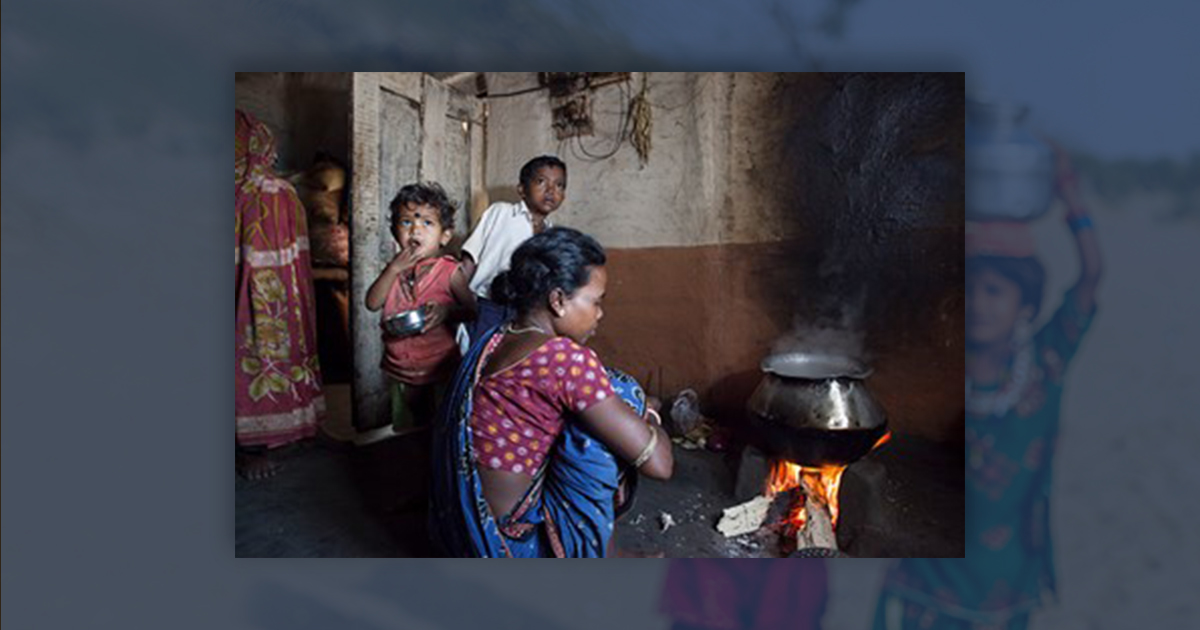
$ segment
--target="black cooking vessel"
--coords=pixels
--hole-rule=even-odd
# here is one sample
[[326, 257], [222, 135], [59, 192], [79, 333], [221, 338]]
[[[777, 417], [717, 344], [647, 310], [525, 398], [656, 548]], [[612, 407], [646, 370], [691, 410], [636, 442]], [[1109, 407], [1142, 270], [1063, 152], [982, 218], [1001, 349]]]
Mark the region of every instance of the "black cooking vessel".
[[840, 465], [847, 466], [857, 461], [870, 452], [873, 446], [886, 431], [886, 427], [862, 430], [826, 430], [792, 427], [755, 418], [752, 422], [758, 425], [750, 427], [750, 433], [755, 444], [769, 456], [805, 466], [814, 467], [830, 465]]
[[884, 412], [867, 390], [864, 379], [869, 369], [840, 369], [823, 372], [814, 368], [815, 363], [795, 355], [790, 363], [773, 356], [764, 362], [764, 377], [748, 403], [748, 433], [751, 440], [768, 455], [805, 466], [848, 465], [864, 457], [888, 430]]

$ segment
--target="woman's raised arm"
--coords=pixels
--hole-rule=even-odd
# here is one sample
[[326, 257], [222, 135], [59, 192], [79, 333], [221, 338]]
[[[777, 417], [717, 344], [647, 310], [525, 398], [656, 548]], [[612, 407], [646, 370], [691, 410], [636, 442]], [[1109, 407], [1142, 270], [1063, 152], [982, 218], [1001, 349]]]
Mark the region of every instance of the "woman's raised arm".
[[1073, 234], [1080, 262], [1080, 275], [1075, 286], [1075, 292], [1079, 313], [1090, 313], [1095, 306], [1096, 291], [1102, 276], [1103, 266], [1101, 251], [1095, 230], [1088, 210], [1079, 191], [1078, 180], [1068, 154], [1061, 146], [1051, 143], [1056, 157], [1056, 178], [1058, 194], [1066, 206], [1067, 210], [1065, 219]]

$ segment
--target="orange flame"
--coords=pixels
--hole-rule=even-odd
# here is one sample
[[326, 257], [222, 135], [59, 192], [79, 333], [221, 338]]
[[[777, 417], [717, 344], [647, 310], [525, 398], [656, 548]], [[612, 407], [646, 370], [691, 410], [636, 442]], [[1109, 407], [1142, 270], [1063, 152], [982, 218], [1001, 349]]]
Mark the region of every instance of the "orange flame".
[[[828, 507], [832, 523], [835, 527], [838, 521], [839, 507], [838, 495], [843, 474], [847, 466], [831, 465], [816, 467], [808, 467], [781, 460], [774, 462], [767, 480], [766, 489], [766, 497], [773, 498], [776, 494], [804, 485], [804, 494], [794, 504], [787, 518], [787, 524], [792, 532], [803, 528], [807, 520], [805, 500], [814, 500]], [[889, 430], [872, 445], [872, 451], [887, 443], [892, 438]]]
[[[838, 493], [840, 482], [846, 466], [807, 467], [784, 461], [779, 461], [774, 463], [767, 485], [767, 496], [772, 497], [781, 492], [785, 492], [803, 484], [805, 488], [805, 496], [796, 501], [787, 519], [789, 525], [798, 529], [803, 527], [806, 522], [805, 500], [811, 499], [828, 506], [832, 523], [836, 526], [838, 515]], [[810, 491], [816, 496], [809, 496]]]

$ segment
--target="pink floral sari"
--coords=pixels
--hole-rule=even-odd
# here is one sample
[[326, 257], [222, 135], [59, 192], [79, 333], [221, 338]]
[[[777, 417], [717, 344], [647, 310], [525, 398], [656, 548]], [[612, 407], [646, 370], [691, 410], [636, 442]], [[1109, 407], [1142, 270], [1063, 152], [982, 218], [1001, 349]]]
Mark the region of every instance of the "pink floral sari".
[[266, 126], [248, 113], [235, 111], [235, 266], [236, 270], [235, 383], [236, 442], [240, 446], [280, 446], [315, 434], [324, 409], [315, 330], [315, 310], [305, 212], [292, 185], [272, 172], [276, 154], [272, 135]]

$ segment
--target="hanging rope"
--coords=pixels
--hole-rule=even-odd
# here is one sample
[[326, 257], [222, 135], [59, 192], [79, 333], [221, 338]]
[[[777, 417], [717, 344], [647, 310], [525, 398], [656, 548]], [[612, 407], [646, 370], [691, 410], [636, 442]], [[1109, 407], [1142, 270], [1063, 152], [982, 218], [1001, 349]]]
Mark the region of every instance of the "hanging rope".
[[639, 156], [640, 168], [644, 168], [648, 161], [648, 157], [651, 147], [651, 130], [652, 126], [651, 107], [648, 97], [648, 73], [642, 73], [642, 84], [640, 92], [630, 103], [630, 116], [634, 122], [631, 137], [631, 141]]

